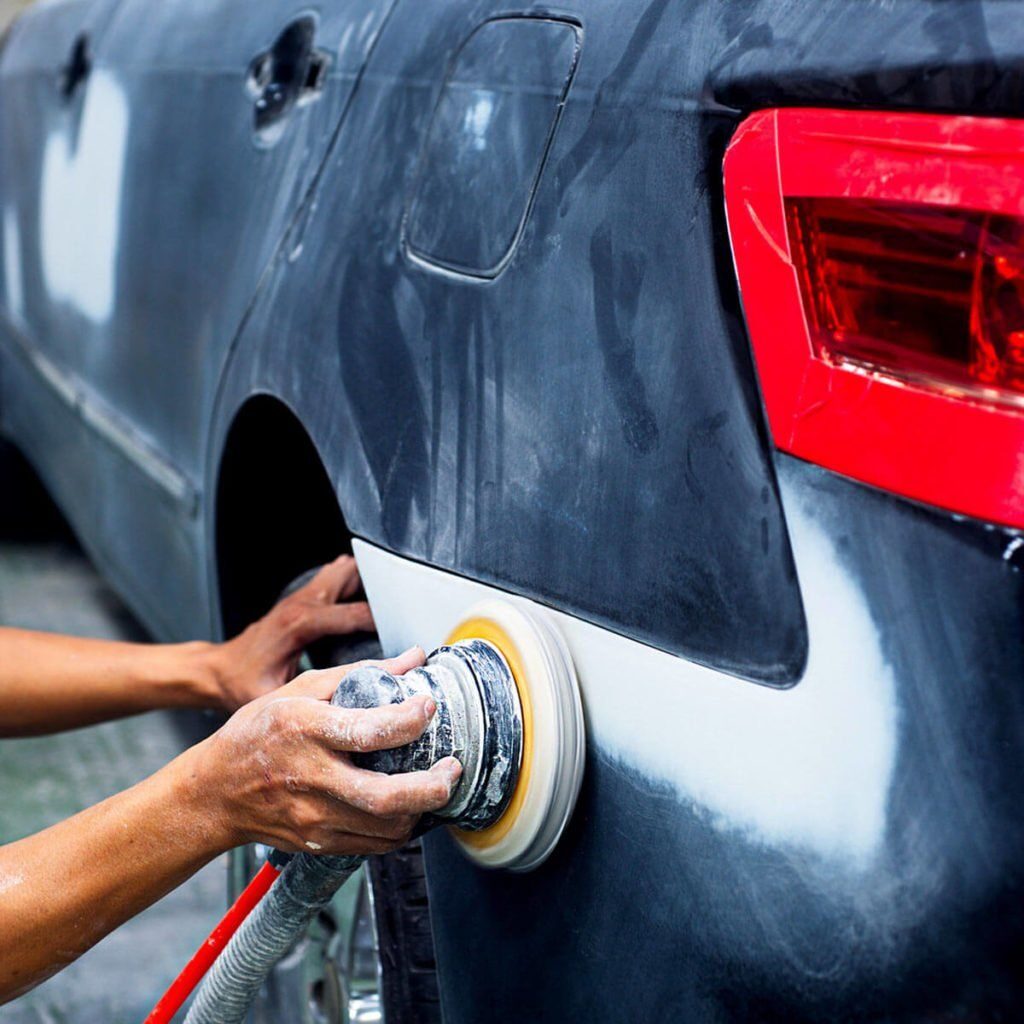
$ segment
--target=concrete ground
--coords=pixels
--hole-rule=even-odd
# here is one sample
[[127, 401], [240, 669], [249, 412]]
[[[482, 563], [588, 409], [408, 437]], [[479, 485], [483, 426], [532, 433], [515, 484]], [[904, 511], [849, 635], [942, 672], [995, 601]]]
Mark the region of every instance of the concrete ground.
[[[226, 898], [226, 865], [218, 860], [192, 880], [102, 942], [69, 968], [17, 1001], [0, 1008], [0, 1024], [138, 1024], [223, 911]], [[0, 741], [0, 843], [10, 842], [60, 820], [136, 782], [165, 764], [209, 727], [200, 715], [154, 713], [48, 738]], [[4, 479], [4, 459], [0, 456], [0, 624], [106, 638], [145, 639], [144, 634], [89, 563], [65, 528], [52, 515], [18, 514], [22, 480]]]
[[0, 32], [25, 8], [31, 4], [34, 0], [0, 0]]

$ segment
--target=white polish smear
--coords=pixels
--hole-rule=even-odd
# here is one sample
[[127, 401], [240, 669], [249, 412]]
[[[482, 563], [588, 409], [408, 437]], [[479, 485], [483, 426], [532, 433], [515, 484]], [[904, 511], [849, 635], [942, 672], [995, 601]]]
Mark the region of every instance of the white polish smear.
[[22, 875], [13, 873], [6, 873], [0, 872], [0, 895], [1, 895], [19, 886], [23, 883], [24, 879]]
[[305, 846], [309, 849], [313, 851], [318, 851], [323, 848], [321, 844], [316, 843], [312, 841], [306, 841]]
[[[895, 683], [862, 593], [842, 565], [826, 533], [800, 509], [798, 496], [790, 494], [784, 503], [808, 621], [809, 659], [804, 678], [791, 689], [778, 690], [735, 678], [654, 649], [559, 612], [547, 612], [566, 638], [579, 674], [591, 744], [707, 813], [715, 828], [742, 832], [755, 842], [808, 849], [857, 869], [866, 866], [884, 838], [887, 802], [897, 746]], [[506, 596], [493, 588], [405, 560], [358, 541], [355, 552], [385, 650], [395, 652], [415, 642], [439, 643], [474, 604], [483, 599]]]
[[1002, 556], [1004, 562], [1010, 562], [1015, 554], [1024, 544], [1024, 538], [1017, 536], [1010, 541], [1004, 551]]

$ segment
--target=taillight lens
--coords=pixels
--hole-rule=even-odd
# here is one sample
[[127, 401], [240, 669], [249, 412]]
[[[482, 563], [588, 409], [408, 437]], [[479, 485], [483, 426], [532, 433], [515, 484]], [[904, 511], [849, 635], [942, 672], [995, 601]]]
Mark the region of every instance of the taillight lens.
[[796, 197], [785, 200], [788, 234], [816, 353], [822, 358], [845, 362], [851, 367], [888, 374], [925, 386], [986, 399], [1024, 404], [1024, 222], [1019, 218], [958, 208], [813, 197]]
[[950, 510], [1024, 528], [1024, 121], [920, 114], [789, 109], [755, 113], [742, 124], [728, 150], [724, 167], [727, 216], [739, 284], [769, 424], [778, 448], [880, 488]]

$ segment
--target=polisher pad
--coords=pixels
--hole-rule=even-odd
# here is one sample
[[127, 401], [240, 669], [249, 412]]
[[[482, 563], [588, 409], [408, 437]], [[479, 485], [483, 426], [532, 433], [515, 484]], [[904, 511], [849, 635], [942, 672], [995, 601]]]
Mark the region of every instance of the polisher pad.
[[472, 608], [441, 647], [434, 651], [423, 665], [397, 677], [379, 666], [365, 665], [346, 675], [331, 701], [340, 706], [363, 708], [399, 703], [417, 695], [432, 696], [438, 710], [419, 739], [402, 747], [352, 755], [354, 763], [372, 770], [393, 773], [423, 770], [449, 754], [459, 758], [464, 770], [447, 807], [421, 818], [421, 831], [445, 823], [468, 857], [482, 865], [526, 872], [546, 860], [562, 834], [575, 805], [583, 774], [585, 738], [579, 687], [569, 652], [559, 634], [541, 615], [511, 602], [489, 601]]
[[448, 636], [450, 646], [481, 639], [497, 649], [507, 664], [518, 692], [522, 716], [522, 751], [520, 769], [513, 791], [501, 817], [486, 828], [472, 832], [453, 825], [450, 831], [468, 856], [482, 865], [525, 871], [535, 868], [549, 856], [568, 823], [578, 795], [583, 773], [585, 746], [585, 729], [578, 682], [568, 649], [556, 630], [540, 615], [512, 602], [493, 600], [476, 605]]

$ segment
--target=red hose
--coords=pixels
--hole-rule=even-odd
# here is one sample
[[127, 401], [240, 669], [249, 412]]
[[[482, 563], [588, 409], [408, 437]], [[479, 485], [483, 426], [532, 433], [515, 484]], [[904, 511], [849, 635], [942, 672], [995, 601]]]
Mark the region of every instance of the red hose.
[[202, 979], [241, 924], [270, 888], [281, 872], [268, 861], [261, 868], [185, 966], [146, 1018], [144, 1024], [168, 1024]]

